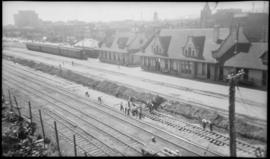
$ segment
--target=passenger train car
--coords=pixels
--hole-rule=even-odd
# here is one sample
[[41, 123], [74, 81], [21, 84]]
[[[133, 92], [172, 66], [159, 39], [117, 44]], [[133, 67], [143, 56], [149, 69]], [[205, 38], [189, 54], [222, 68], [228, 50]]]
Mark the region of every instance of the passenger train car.
[[37, 51], [50, 54], [62, 56], [73, 58], [82, 59], [87, 59], [88, 57], [93, 58], [98, 58], [99, 54], [97, 53], [99, 52], [94, 49], [86, 48], [78, 48], [63, 46], [54, 45], [50, 44], [32, 43], [26, 43], [26, 46], [28, 50]]

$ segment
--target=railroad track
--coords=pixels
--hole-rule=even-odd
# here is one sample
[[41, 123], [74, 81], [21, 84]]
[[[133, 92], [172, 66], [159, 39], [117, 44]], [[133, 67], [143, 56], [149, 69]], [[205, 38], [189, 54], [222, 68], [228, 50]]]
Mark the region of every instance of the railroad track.
[[[200, 137], [210, 141], [210, 143], [211, 143], [218, 146], [229, 146], [229, 138], [223, 135], [214, 132], [206, 131], [208, 130], [203, 130], [201, 127], [195, 126], [187, 122], [185, 122], [181, 120], [176, 120], [176, 119], [157, 112], [153, 113], [155, 114], [144, 113], [144, 117], [145, 116], [153, 120], [158, 121], [167, 125], [175, 128], [179, 130], [179, 131], [191, 133], [196, 135]], [[256, 147], [242, 141], [238, 140], [237, 141], [237, 149], [245, 153], [252, 154], [250, 155], [254, 154]]]
[[[110, 148], [96, 139], [94, 139], [96, 138], [84, 130], [76, 126], [71, 120], [65, 119], [59, 114], [54, 111], [52, 111], [48, 109], [44, 109], [45, 112], [51, 117], [46, 120], [51, 120], [51, 122], [56, 121], [59, 123], [58, 129], [64, 132], [66, 132], [68, 137], [72, 138], [72, 135], [75, 134], [77, 135], [77, 145], [80, 145], [80, 147], [84, 147], [84, 150], [93, 156], [114, 156], [119, 155], [119, 154], [115, 152]], [[80, 135], [82, 134], [88, 134], [86, 135]], [[74, 130], [75, 128], [76, 130], [76, 131]], [[90, 139], [89, 137], [90, 135]]]
[[[215, 155], [220, 156], [221, 154], [216, 153], [208, 151], [201, 147], [192, 143], [188, 143], [189, 145], [193, 145], [193, 148], [198, 148], [196, 149], [201, 151], [196, 152], [198, 153], [197, 154], [193, 152], [191, 150], [187, 150], [185, 151], [190, 151], [190, 153], [192, 152], [194, 154], [198, 155], [202, 155], [203, 153], [203, 152], [207, 152], [206, 155]], [[123, 119], [121, 119], [118, 117], [113, 116], [115, 117], [113, 118], [118, 118], [118, 120], [119, 120], [126, 123], [127, 123], [131, 125], [135, 125], [129, 121], [123, 121]], [[104, 110], [100, 110], [101, 109], [97, 107], [100, 107], [95, 103], [96, 106], [95, 107], [99, 109], [99, 111], [102, 111], [104, 113], [105, 108]], [[76, 97], [72, 97], [75, 95], [71, 95], [73, 96], [67, 95], [71, 98], [75, 98]], [[105, 106], [110, 109], [111, 112], [112, 110], [112, 108], [108, 106]], [[170, 143], [174, 145], [175, 145], [179, 147], [180, 146], [173, 143]], [[148, 124], [147, 126], [144, 122], [144, 126], [150, 127], [149, 126]], [[80, 101], [80, 103], [84, 103], [86, 102]], [[118, 114], [121, 114], [122, 116], [124, 115], [118, 112]], [[161, 139], [163, 138], [159, 136], [159, 139]], [[12, 69], [16, 72], [17, 70]], [[141, 129], [141, 128], [137, 126], [137, 127]], [[181, 147], [184, 149], [186, 148]], [[202, 153], [199, 153], [197, 152], [201, 152]], [[77, 97], [76, 100], [78, 100]], [[114, 110], [113, 110], [114, 112], [116, 111]], [[68, 93], [70, 94], [69, 91]], [[142, 124], [141, 121], [140, 123]], [[32, 82], [34, 82], [33, 80]], [[56, 89], [55, 91], [57, 91]], [[106, 113], [108, 113], [107, 111]], [[185, 142], [187, 142], [186, 140]]]
[[[58, 107], [53, 107], [54, 111], [59, 110], [58, 112], [62, 111], [64, 111], [70, 114], [72, 114], [72, 117], [78, 120], [83, 121], [83, 125], [87, 125], [89, 127], [93, 129], [97, 129], [97, 132], [101, 133], [110, 140], [113, 140], [114, 143], [118, 143], [118, 145], [116, 146], [122, 147], [120, 146], [125, 147], [126, 151], [132, 152], [136, 152], [136, 155], [140, 155], [141, 151], [137, 149], [135, 149], [119, 139], [116, 137], [119, 137], [124, 138], [118, 134], [116, 135], [118, 136], [113, 136], [100, 128], [97, 127], [89, 121], [89, 115], [87, 121], [83, 119], [79, 116], [74, 114], [62, 107], [61, 108], [53, 102], [51, 101], [54, 100], [59, 104], [59, 100], [56, 101], [55, 98], [50, 98], [53, 100], [49, 100], [43, 96], [48, 96], [44, 93], [39, 93], [39, 90], [31, 88], [31, 90], [27, 90], [23, 87], [20, 87], [17, 83], [13, 82], [9, 82], [16, 86], [25, 91], [29, 94], [33, 94], [33, 91], [35, 92], [34, 95], [38, 97], [39, 99], [43, 99], [47, 101], [49, 103]], [[60, 123], [64, 121], [69, 123], [69, 125], [73, 125], [73, 127], [68, 128], [69, 130], [74, 128], [75, 125], [76, 129], [76, 134], [87, 133], [88, 138], [86, 139], [88, 140], [95, 145], [101, 149], [108, 154], [112, 156], [122, 156], [126, 156], [130, 154], [124, 153], [119, 151], [114, 148], [111, 147], [107, 144], [97, 139], [89, 133], [84, 130], [78, 127], [77, 128], [75, 123], [71, 123], [71, 121], [67, 119], [63, 119], [63, 115], [58, 114], [58, 116], [56, 115], [53, 116], [54, 119], [59, 118], [56, 120], [61, 122]], [[91, 147], [90, 151], [86, 151], [91, 154], [92, 155], [94, 155], [89, 152], [91, 152], [93, 148]], [[67, 132], [69, 135], [73, 133], [69, 132], [71, 131]], [[113, 132], [111, 129], [109, 133]], [[77, 131], [78, 128], [81, 130]], [[100, 142], [101, 143], [103, 144], [101, 146]], [[11, 78], [9, 75], [9, 79]], [[69, 107], [71, 106], [65, 105]], [[109, 146], [110, 148], [111, 149], [108, 149]], [[114, 150], [112, 151], [113, 150], [109, 150], [112, 149]], [[52, 113], [55, 114], [57, 113]], [[67, 129], [66, 127], [64, 128]], [[86, 146], [88, 145], [83, 145]]]
[[[177, 89], [190, 91], [196, 93], [202, 94], [205, 95], [210, 94], [215, 96], [218, 98], [223, 98], [227, 97], [226, 95], [218, 93], [217, 94], [212, 92], [199, 90], [190, 89], [186, 87], [182, 87], [177, 85], [152, 80], [140, 77], [122, 73], [114, 71], [102, 69], [85, 65], [83, 64], [76, 63], [76, 65], [78, 65], [82, 66], [86, 68], [97, 70], [101, 72], [108, 73], [110, 74], [123, 76], [134, 79], [138, 79], [138, 80], [150, 83]], [[181, 98], [177, 97], [173, 97], [170, 95], [146, 89], [135, 87], [132, 85], [124, 83], [124, 84], [120, 82], [116, 81], [114, 81], [114, 82], [119, 84], [128, 86], [128, 87], [144, 91], [163, 96], [164, 97], [170, 100], [177, 100], [184, 104], [191, 103], [197, 106], [200, 106], [209, 109], [209, 108], [218, 112], [222, 115], [226, 117], [228, 116], [228, 112], [224, 111], [224, 109], [218, 108], [214, 108], [207, 105], [206, 105], [192, 101], [184, 100]], [[266, 126], [266, 122], [260, 119], [253, 117], [248, 117], [247, 115], [236, 113], [236, 116], [241, 117], [243, 117], [251, 123], [253, 123], [257, 125]], [[87, 77], [89, 77], [100, 80], [101, 79], [107, 80], [108, 79], [104, 78], [79, 71], [72, 71], [83, 75]], [[26, 50], [19, 50], [31, 56], [37, 57], [37, 56], [30, 52]], [[49, 57], [43, 57], [43, 58], [52, 60], [57, 61], [59, 60]], [[241, 102], [241, 100], [237, 97], [236, 96], [236, 101]]]
[[[67, 134], [60, 129], [60, 131], [58, 131], [59, 135], [63, 138], [59, 138], [65, 140], [67, 142], [72, 145], [74, 144], [73, 141], [73, 139], [68, 136], [67, 135]], [[53, 122], [49, 122], [48, 120], [45, 120], [42, 121], [47, 125], [44, 126], [49, 126], [51, 130], [54, 130], [54, 126]], [[29, 112], [25, 112], [25, 109], [21, 109], [21, 114], [24, 119], [29, 122], [29, 118], [26, 114]], [[82, 154], [86, 152], [88, 151], [86, 149], [81, 147], [81, 146], [77, 144], [77, 151], [78, 151]], [[38, 112], [33, 109], [32, 110], [32, 118], [37, 120], [40, 118], [35, 114], [38, 114]], [[47, 118], [46, 117], [50, 114], [45, 113], [43, 114], [43, 118], [45, 117], [46, 119], [49, 119]], [[8, 101], [10, 99], [4, 99]], [[90, 154], [88, 153], [87, 153], [88, 155]], [[77, 137], [78, 139], [78, 134]], [[7, 98], [7, 95], [6, 96]], [[58, 127], [59, 129], [59, 126]], [[78, 144], [78, 141], [77, 142]]]
[[[221, 134], [216, 133], [212, 131], [204, 130], [200, 127], [196, 126], [184, 121], [173, 118], [161, 113], [154, 111], [152, 114], [148, 113], [143, 113], [143, 115], [153, 120], [158, 121], [167, 125], [171, 127], [175, 128], [181, 132], [188, 132], [189, 134], [193, 134], [198, 136], [207, 140], [211, 143], [217, 146], [228, 146], [229, 148], [229, 137], [227, 137]], [[255, 151], [257, 147], [251, 145], [245, 142], [238, 140], [236, 140], [237, 146], [237, 150], [247, 153], [251, 155], [254, 155], [254, 151]]]

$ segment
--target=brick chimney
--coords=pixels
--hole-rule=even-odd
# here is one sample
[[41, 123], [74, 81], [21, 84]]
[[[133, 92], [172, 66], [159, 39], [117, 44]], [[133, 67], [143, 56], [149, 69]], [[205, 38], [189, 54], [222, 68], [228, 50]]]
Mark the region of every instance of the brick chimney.
[[214, 26], [213, 35], [213, 41], [216, 42], [218, 41], [220, 34], [219, 36], [220, 32], [220, 27], [217, 25]]

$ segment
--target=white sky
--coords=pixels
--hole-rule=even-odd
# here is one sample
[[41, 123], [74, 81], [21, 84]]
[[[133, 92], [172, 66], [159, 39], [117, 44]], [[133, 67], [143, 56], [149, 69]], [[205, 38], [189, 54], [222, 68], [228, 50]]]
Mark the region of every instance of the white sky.
[[[33, 10], [38, 14], [40, 19], [45, 20], [57, 21], [78, 20], [88, 22], [104, 21], [104, 22], [108, 21], [123, 20], [127, 19], [140, 20], [153, 20], [153, 14], [156, 10], [160, 19], [170, 19], [185, 18], [189, 17], [194, 18], [198, 18], [200, 14], [201, 9], [204, 7], [205, 3], [201, 2], [41, 2], [21, 2], [11, 1], [9, 2], [2, 2], [3, 10], [3, 25], [14, 24], [13, 14], [14, 15], [20, 10]], [[269, 2], [257, 1], [249, 1], [247, 2], [219, 2], [219, 3], [216, 9], [233, 8], [239, 8], [245, 11], [252, 11], [252, 3], [256, 4], [255, 5], [255, 11], [268, 11]], [[212, 10], [215, 6], [215, 3], [214, 2], [208, 4]]]

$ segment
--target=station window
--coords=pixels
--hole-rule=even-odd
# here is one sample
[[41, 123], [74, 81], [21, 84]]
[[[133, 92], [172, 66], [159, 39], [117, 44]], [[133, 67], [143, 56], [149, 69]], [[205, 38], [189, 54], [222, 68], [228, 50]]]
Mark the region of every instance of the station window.
[[195, 57], [195, 50], [192, 50], [192, 56]]

